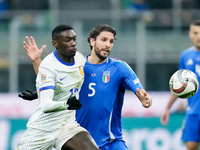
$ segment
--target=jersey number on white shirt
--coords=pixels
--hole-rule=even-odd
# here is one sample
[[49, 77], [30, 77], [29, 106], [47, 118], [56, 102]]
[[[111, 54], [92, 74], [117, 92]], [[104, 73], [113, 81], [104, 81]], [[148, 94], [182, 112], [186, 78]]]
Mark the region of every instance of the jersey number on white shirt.
[[73, 89], [70, 90], [71, 94], [70, 97], [74, 95], [73, 94], [78, 92], [80, 90], [77, 88]]

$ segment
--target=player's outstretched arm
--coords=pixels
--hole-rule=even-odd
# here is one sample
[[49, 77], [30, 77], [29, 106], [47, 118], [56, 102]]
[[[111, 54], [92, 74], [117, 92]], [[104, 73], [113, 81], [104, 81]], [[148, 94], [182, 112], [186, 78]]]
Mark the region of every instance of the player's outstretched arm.
[[170, 109], [173, 104], [177, 98], [174, 94], [171, 94], [170, 99], [162, 115], [161, 116], [160, 120], [163, 125], [167, 125], [169, 118], [170, 113]]
[[46, 45], [44, 45], [40, 48], [42, 49], [38, 49], [38, 48], [33, 37], [31, 35], [30, 38], [27, 36], [26, 35], [27, 44], [25, 40], [24, 42], [23, 40], [24, 48], [27, 54], [31, 60], [33, 64], [34, 69], [36, 74], [38, 74], [38, 69], [41, 62], [41, 56], [43, 52], [46, 47]]
[[53, 100], [54, 94], [54, 90], [52, 89], [47, 89], [49, 90], [44, 90], [40, 92], [40, 96], [41, 108], [44, 113], [59, 111], [68, 109], [69, 110], [75, 110], [80, 109], [82, 105], [80, 101], [78, 99], [77, 100], [75, 96], [70, 98], [65, 101], [55, 101]]
[[141, 89], [137, 88], [136, 91], [137, 89], [136, 95], [139, 99], [141, 102], [143, 106], [143, 107], [148, 108], [152, 105], [152, 97], [149, 95], [147, 93], [144, 89]]

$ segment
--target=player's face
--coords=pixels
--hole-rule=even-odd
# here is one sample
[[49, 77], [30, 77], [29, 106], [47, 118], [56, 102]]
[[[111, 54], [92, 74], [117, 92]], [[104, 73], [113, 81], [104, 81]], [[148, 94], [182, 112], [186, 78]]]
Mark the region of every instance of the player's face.
[[109, 55], [113, 47], [114, 40], [114, 36], [113, 33], [107, 31], [103, 31], [97, 36], [96, 40], [94, 40], [91, 44], [93, 47], [93, 49], [98, 58], [102, 60], [106, 59]]
[[67, 30], [60, 33], [62, 34], [57, 38], [57, 40], [53, 41], [54, 43], [53, 42], [54, 47], [57, 49], [58, 55], [62, 58], [60, 59], [65, 58], [71, 58], [75, 56], [77, 50], [76, 47], [77, 43], [76, 39], [76, 35], [74, 31], [75, 30]]
[[193, 43], [197, 50], [200, 50], [200, 26], [191, 25], [190, 28], [189, 35]]

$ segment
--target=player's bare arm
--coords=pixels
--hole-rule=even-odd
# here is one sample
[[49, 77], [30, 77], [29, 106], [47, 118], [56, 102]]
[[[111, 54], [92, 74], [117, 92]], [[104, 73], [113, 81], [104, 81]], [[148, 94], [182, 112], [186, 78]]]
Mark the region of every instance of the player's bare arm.
[[148, 108], [152, 105], [152, 97], [149, 95], [147, 93], [144, 89], [141, 89], [137, 88], [136, 96], [138, 97], [141, 102], [143, 106], [143, 107]]
[[171, 94], [170, 99], [167, 105], [165, 110], [160, 119], [160, 120], [163, 125], [167, 125], [169, 118], [170, 113], [170, 109], [174, 102], [176, 101], [177, 97], [173, 94]]
[[27, 36], [26, 35], [27, 44], [25, 40], [24, 42], [23, 40], [24, 48], [27, 54], [31, 60], [33, 64], [34, 69], [36, 74], [38, 74], [38, 69], [41, 62], [41, 55], [46, 47], [46, 45], [44, 45], [40, 48], [42, 49], [38, 49], [38, 48], [33, 37], [31, 35], [30, 38]]

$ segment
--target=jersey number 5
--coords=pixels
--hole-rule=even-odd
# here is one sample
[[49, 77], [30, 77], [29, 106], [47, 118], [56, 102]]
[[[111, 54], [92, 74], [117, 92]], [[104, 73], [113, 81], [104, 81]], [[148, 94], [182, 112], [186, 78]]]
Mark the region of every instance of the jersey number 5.
[[95, 95], [95, 91], [94, 86], [96, 86], [96, 83], [90, 83], [89, 85], [89, 89], [92, 91], [91, 94], [88, 94], [88, 97], [91, 97]]

